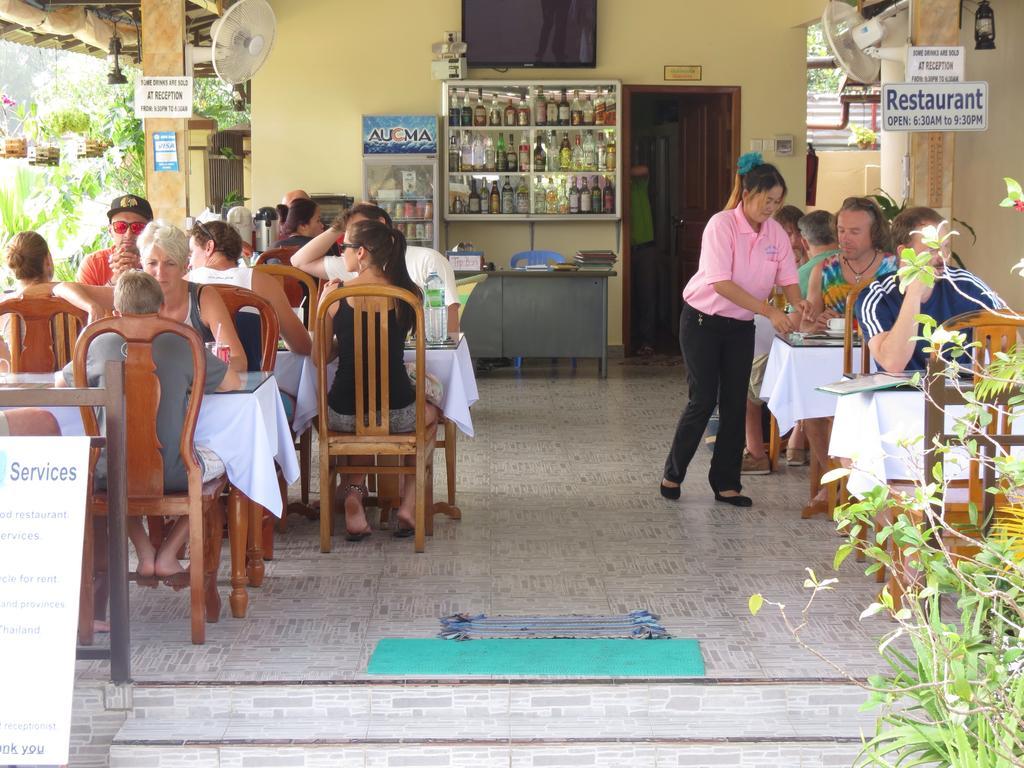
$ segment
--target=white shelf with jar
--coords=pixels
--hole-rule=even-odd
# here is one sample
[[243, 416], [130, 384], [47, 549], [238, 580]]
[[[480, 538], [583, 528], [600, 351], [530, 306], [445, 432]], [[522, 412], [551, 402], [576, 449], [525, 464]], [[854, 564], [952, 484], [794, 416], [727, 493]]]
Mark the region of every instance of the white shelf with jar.
[[446, 195], [444, 212], [445, 220], [614, 221], [621, 219], [621, 174], [618, 109], [621, 100], [620, 82], [603, 80], [572, 81], [550, 80], [524, 81], [475, 80], [446, 82], [442, 88], [445, 135], [443, 162]]

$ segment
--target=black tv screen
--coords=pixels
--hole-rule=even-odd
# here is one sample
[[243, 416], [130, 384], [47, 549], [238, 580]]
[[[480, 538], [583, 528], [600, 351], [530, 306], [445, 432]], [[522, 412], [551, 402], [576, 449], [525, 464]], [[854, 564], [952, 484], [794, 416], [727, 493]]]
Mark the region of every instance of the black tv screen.
[[462, 39], [467, 45], [467, 64], [472, 67], [596, 67], [596, 0], [462, 0]]

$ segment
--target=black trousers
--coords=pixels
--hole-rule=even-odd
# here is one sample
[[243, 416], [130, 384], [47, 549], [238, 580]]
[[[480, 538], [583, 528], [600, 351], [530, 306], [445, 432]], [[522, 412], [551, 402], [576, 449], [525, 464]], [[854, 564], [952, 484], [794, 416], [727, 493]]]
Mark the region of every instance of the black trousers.
[[684, 303], [680, 318], [680, 345], [687, 370], [690, 399], [678, 422], [672, 445], [665, 463], [664, 476], [669, 481], [682, 483], [715, 406], [719, 405], [719, 425], [709, 475], [710, 485], [715, 492], [742, 490], [740, 474], [745, 437], [745, 419], [747, 392], [754, 349], [754, 322], [704, 314]]

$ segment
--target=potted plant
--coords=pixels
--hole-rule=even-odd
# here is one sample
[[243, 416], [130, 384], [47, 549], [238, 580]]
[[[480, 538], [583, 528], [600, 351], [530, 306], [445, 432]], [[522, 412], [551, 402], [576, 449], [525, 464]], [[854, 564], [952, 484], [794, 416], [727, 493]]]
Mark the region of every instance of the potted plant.
[[856, 144], [861, 149], [871, 149], [876, 145], [878, 137], [876, 132], [864, 126], [858, 125], [852, 125], [850, 130], [851, 134], [848, 141], [850, 145]]

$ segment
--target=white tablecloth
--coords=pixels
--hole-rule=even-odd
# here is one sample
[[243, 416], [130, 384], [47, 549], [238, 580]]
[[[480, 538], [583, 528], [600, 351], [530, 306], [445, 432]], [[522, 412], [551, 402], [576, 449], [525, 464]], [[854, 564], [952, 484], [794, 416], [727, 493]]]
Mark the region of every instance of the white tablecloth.
[[834, 382], [842, 378], [843, 364], [843, 346], [828, 347], [816, 346], [792, 346], [776, 336], [773, 340], [763, 380], [760, 394], [775, 417], [783, 434], [792, 429], [798, 420], [834, 416], [837, 396], [818, 391], [816, 387]]
[[[290, 430], [280, 397], [276, 381], [271, 377], [253, 392], [218, 393], [204, 395], [195, 433], [195, 443], [215, 452], [224, 462], [229, 481], [250, 499], [279, 517], [282, 510], [281, 496], [276, 476], [275, 461], [281, 468], [286, 481], [290, 484], [299, 478], [299, 467]], [[64, 435], [82, 435], [84, 430], [78, 408], [52, 408]]]
[[[444, 397], [440, 405], [445, 416], [454, 422], [461, 432], [468, 436], [474, 435], [470, 408], [479, 398], [474, 369], [466, 339], [463, 337], [456, 349], [427, 349], [426, 354], [426, 370], [439, 379], [444, 386]], [[316, 387], [316, 371], [309, 357], [287, 352], [278, 352], [274, 375], [279, 378], [281, 389], [296, 397], [296, 408], [291, 428], [297, 433], [301, 432], [318, 414], [318, 407]], [[405, 350], [406, 362], [415, 362], [415, 350]], [[332, 379], [337, 363], [330, 363], [328, 370], [328, 383]]]

